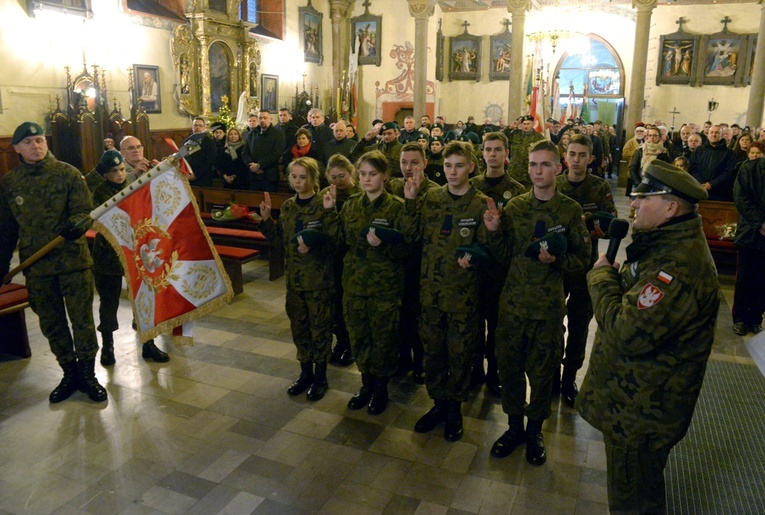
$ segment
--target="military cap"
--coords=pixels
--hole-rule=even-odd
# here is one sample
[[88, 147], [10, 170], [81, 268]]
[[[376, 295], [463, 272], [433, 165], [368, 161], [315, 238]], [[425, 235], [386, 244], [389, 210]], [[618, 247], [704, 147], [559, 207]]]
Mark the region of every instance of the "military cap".
[[598, 226], [605, 233], [607, 232], [611, 221], [616, 217], [612, 214], [607, 212], [601, 211], [597, 211], [590, 213], [592, 212], [585, 213], [585, 222], [588, 230], [594, 230], [595, 226]]
[[395, 122], [385, 122], [381, 127], [380, 132], [381, 132], [392, 129], [395, 130], [399, 130], [399, 125]]
[[298, 244], [298, 238], [302, 236], [304, 244], [310, 247], [314, 247], [318, 246], [326, 240], [326, 235], [322, 232], [315, 229], [308, 228], [302, 230], [298, 232], [291, 238], [291, 242]]
[[417, 137], [417, 141], [422, 140], [429, 141], [430, 139], [428, 135], [422, 132], [419, 132], [419, 134]]
[[44, 132], [41, 126], [33, 122], [24, 122], [15, 129], [12, 140], [12, 144], [15, 145], [19, 143], [26, 138], [32, 136], [44, 136]]
[[481, 133], [483, 134], [492, 133], [490, 132], [495, 132], [495, 130], [492, 126], [486, 125], [482, 127]]
[[226, 131], [226, 125], [222, 122], [216, 122], [212, 124], [210, 128], [210, 132], [214, 132], [217, 130], [221, 130]]
[[464, 135], [467, 137], [467, 141], [469, 141], [472, 143], [476, 144], [480, 144], [481, 141], [479, 136], [475, 133], [471, 131]]
[[382, 241], [390, 245], [400, 245], [404, 242], [401, 233], [395, 229], [373, 225], [362, 228], [361, 237], [366, 239], [367, 233], [371, 230], [373, 230], [375, 235]]
[[465, 140], [461, 139], [462, 135], [461, 133], [458, 137], [454, 131], [449, 131], [443, 136], [443, 140], [446, 144], [447, 143], [454, 140], [460, 141], [464, 141]]
[[551, 254], [557, 256], [565, 253], [567, 249], [567, 239], [563, 234], [556, 232], [552, 232], [526, 246], [525, 256], [537, 259], [541, 249], [544, 248]]
[[438, 123], [434, 123], [431, 127], [431, 131], [435, 128], [439, 128], [443, 131], [444, 130], [444, 126], [442, 124]]
[[480, 268], [491, 264], [491, 259], [486, 249], [481, 244], [474, 243], [466, 246], [459, 246], [456, 250], [456, 254], [457, 258], [467, 258], [471, 265]]
[[645, 127], [645, 123], [640, 121], [635, 123], [635, 128], [641, 127]]
[[110, 132], [107, 132], [105, 135], [105, 139], [114, 139], [113, 136], [114, 135]]
[[549, 118], [545, 121], [548, 123], [556, 123], [554, 122], [558, 121], [553, 118]]
[[707, 200], [708, 193], [695, 178], [683, 170], [671, 164], [655, 159], [648, 165], [641, 182], [632, 192], [632, 196], [639, 196], [671, 194], [694, 204], [701, 200]]
[[439, 136], [435, 136], [430, 138], [430, 143], [437, 142], [435, 141], [442, 143], [443, 145], [445, 139]]
[[96, 169], [102, 176], [110, 170], [110, 169], [123, 163], [124, 159], [121, 153], [115, 150], [108, 150], [103, 153], [97, 166], [96, 165]]
[[526, 115], [519, 117], [518, 121], [524, 122], [527, 121], [534, 121], [534, 117], [530, 115]]

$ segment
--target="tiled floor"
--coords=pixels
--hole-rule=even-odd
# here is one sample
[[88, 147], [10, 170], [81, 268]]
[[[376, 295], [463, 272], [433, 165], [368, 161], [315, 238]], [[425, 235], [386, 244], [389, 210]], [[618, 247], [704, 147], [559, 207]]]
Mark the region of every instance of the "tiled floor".
[[[526, 464], [522, 448], [502, 461], [489, 456], [491, 444], [507, 427], [499, 402], [477, 389], [463, 408], [466, 435], [457, 443], [446, 443], [439, 428], [426, 435], [413, 432], [414, 422], [431, 406], [424, 387], [412, 384], [411, 377], [396, 377], [389, 386], [393, 401], [385, 413], [376, 417], [346, 409], [346, 402], [360, 385], [356, 367], [330, 367], [328, 396], [316, 403], [287, 396], [286, 389], [299, 372], [284, 310], [284, 280], [268, 282], [266, 262], [254, 262], [245, 267], [245, 293], [236, 297], [232, 304], [197, 323], [194, 347], [178, 347], [163, 338], [157, 340], [172, 356], [168, 364], [145, 363], [130, 326], [131, 314], [126, 299], [120, 309], [121, 330], [116, 335], [117, 365], [107, 369], [97, 365], [97, 375], [109, 392], [109, 401], [98, 405], [79, 392], [62, 404], [50, 405], [46, 397], [62, 375], [30, 311], [27, 318], [34, 356], [26, 360], [0, 360], [0, 511], [12, 513], [350, 513], [549, 513], [606, 514], [605, 457], [601, 437], [571, 409], [555, 400], [552, 416], [543, 426], [549, 461], [539, 468]], [[731, 278], [723, 278], [726, 306], [722, 311], [713, 358], [751, 363], [742, 338], [732, 335], [728, 306], [732, 297]], [[622, 214], [628, 211], [624, 197], [617, 196]]]

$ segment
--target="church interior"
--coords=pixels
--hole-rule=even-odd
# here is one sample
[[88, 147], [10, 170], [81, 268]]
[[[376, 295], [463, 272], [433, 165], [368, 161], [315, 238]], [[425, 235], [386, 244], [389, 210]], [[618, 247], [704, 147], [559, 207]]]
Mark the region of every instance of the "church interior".
[[[287, 107], [302, 125], [310, 108], [322, 108], [328, 122], [351, 120], [362, 135], [375, 119], [402, 122], [407, 115], [443, 116], [449, 125], [473, 116], [477, 123], [507, 124], [528, 113], [527, 84], [542, 88], [560, 117], [569, 106], [614, 126], [620, 138], [631, 138], [635, 122], [660, 120], [675, 134], [683, 123], [721, 122], [763, 128], [765, 57], [756, 55], [759, 32], [765, 32], [765, 4], [756, 0], [0, 0], [0, 178], [19, 163], [10, 136], [19, 124], [30, 120], [44, 127], [52, 153], [86, 173], [97, 165], [106, 135], [140, 137], [148, 159], [163, 159], [190, 134], [193, 119], [201, 115], [209, 124], [225, 116], [244, 124], [248, 113]], [[257, 259], [242, 265], [243, 290], [229, 305], [195, 323], [194, 346], [175, 345], [169, 335], [156, 340], [171, 355], [170, 363], [148, 363], [141, 358], [129, 300], [122, 296], [115, 342], [116, 366], [95, 370], [109, 394], [108, 403], [92, 403], [82, 393], [61, 404], [48, 404], [47, 395], [61, 373], [33, 312], [24, 310], [31, 357], [0, 353], [0, 513], [559, 513], [582, 514], [608, 513], [605, 451], [600, 433], [557, 398], [543, 429], [550, 459], [544, 467], [530, 467], [520, 455], [494, 460], [488, 450], [507, 425], [501, 402], [478, 387], [465, 405], [465, 438], [448, 444], [439, 433], [417, 434], [411, 428], [431, 403], [424, 388], [405, 374], [392, 378], [390, 407], [379, 418], [345, 408], [359, 381], [357, 368], [330, 366], [328, 395], [316, 404], [284, 394], [295, 373], [295, 352], [285, 311], [285, 278], [275, 276], [268, 259]], [[719, 268], [723, 297], [704, 387], [688, 437], [671, 454], [666, 474], [668, 513], [765, 513], [765, 455], [759, 445], [765, 424], [765, 382], [741, 337], [733, 334], [731, 313], [736, 266]], [[630, 210], [622, 173], [610, 180], [620, 214]], [[18, 336], [2, 330], [3, 347]], [[590, 345], [597, 326], [591, 321]]]

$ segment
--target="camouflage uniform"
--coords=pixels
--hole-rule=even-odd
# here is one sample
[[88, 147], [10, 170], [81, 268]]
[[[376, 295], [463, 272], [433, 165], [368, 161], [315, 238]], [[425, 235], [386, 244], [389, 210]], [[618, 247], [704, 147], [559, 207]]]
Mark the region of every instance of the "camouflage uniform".
[[[344, 309], [353, 351], [360, 373], [387, 379], [397, 371], [399, 354], [398, 347], [399, 313], [404, 285], [403, 261], [415, 236], [414, 224], [406, 215], [403, 201], [384, 190], [381, 195], [371, 203], [365, 193], [354, 195], [345, 204], [340, 214], [342, 229], [342, 238], [348, 249], [344, 261]], [[371, 225], [397, 230], [402, 235], [402, 243], [397, 245], [384, 242], [376, 247], [370, 246], [362, 232]]]
[[[70, 165], [59, 161], [49, 152], [42, 162], [32, 165], [23, 162], [4, 176], [0, 185], [0, 274], [4, 275], [8, 272], [11, 258], [18, 242], [20, 260], [24, 261], [56, 237], [67, 225], [87, 218], [93, 207], [91, 197], [80, 172]], [[52, 351], [61, 365], [70, 365], [76, 360], [93, 360], [98, 350], [92, 311], [93, 289], [92, 262], [84, 235], [87, 225], [78, 239], [64, 242], [24, 271], [31, 307], [38, 316], [42, 333], [48, 340]], [[67, 313], [72, 325], [71, 333], [67, 321]]]
[[420, 335], [426, 352], [424, 361], [428, 394], [436, 401], [454, 401], [463, 402], [467, 399], [472, 361], [478, 336], [478, 314], [480, 275], [475, 269], [463, 269], [457, 262], [456, 249], [460, 246], [486, 243], [487, 235], [483, 222], [483, 215], [487, 208], [485, 195], [472, 187], [463, 196], [453, 199], [447, 186], [430, 189], [424, 197], [416, 202], [407, 199], [407, 210], [418, 222], [423, 247], [420, 280], [422, 314], [420, 324]]
[[611, 266], [599, 267], [589, 272], [587, 277], [598, 327], [587, 373], [576, 404], [583, 418], [603, 432], [608, 458], [609, 505], [611, 510], [630, 512], [663, 512], [665, 504], [663, 470], [669, 452], [684, 436], [690, 423], [701, 386], [713, 341], [720, 296], [716, 270], [703, 234], [701, 219], [693, 214], [677, 218], [659, 228], [633, 232], [633, 243], [627, 247], [627, 260], [619, 273]]
[[367, 140], [362, 137], [356, 145], [352, 148], [350, 161], [354, 163], [364, 154], [373, 150], [378, 150], [384, 154], [387, 160], [389, 171], [389, 177], [393, 178], [398, 177], [402, 177], [402, 173], [400, 169], [400, 158], [402, 145], [397, 139], [389, 144], [385, 144], [382, 140]]
[[[564, 275], [564, 289], [567, 296], [567, 328], [569, 333], [565, 348], [565, 356], [562, 361], [564, 368], [564, 374], [574, 374], [568, 380], [573, 381], [576, 373], [583, 365], [585, 357], [589, 326], [593, 314], [592, 303], [587, 289], [586, 274], [598, 257], [598, 238], [592, 237], [592, 248], [590, 266], [576, 273]], [[613, 200], [610, 185], [605, 179], [588, 173], [584, 181], [576, 185], [570, 183], [566, 174], [561, 175], [556, 178], [556, 187], [558, 191], [579, 203], [584, 213], [593, 213], [599, 211], [607, 212], [616, 216], [617, 212]]]
[[[543, 421], [549, 417], [553, 375], [559, 366], [563, 349], [563, 319], [565, 315], [565, 299], [563, 287], [563, 274], [581, 271], [589, 264], [591, 245], [588, 231], [582, 219], [582, 210], [576, 202], [557, 192], [546, 202], [539, 201], [531, 191], [511, 200], [502, 212], [501, 227], [490, 239], [490, 247], [500, 261], [509, 264], [508, 276], [500, 298], [496, 351], [502, 388], [503, 410], [510, 416], [526, 415], [530, 420]], [[567, 251], [548, 264], [524, 255], [527, 246], [537, 238], [552, 232], [559, 232], [567, 238]], [[529, 377], [531, 396], [529, 405], [524, 409], [526, 394], [526, 379], [524, 373]]]
[[[276, 245], [281, 245], [285, 248], [287, 278], [286, 312], [289, 318], [293, 340], [297, 348], [297, 360], [302, 363], [327, 363], [332, 342], [333, 281], [333, 264], [334, 246], [331, 241], [331, 229], [336, 223], [337, 214], [335, 210], [324, 210], [322, 197], [317, 194], [307, 204], [302, 205], [297, 196], [285, 201], [281, 207], [278, 220], [266, 219], [260, 224], [260, 229], [266, 237]], [[303, 255], [298, 250], [298, 244], [291, 241], [296, 233], [309, 228], [328, 234], [327, 239]]]
[[527, 133], [519, 129], [506, 133], [509, 144], [510, 160], [508, 170], [511, 177], [523, 185], [527, 190], [531, 189], [531, 181], [528, 172], [529, 148], [534, 143], [545, 139], [544, 135], [535, 131]]

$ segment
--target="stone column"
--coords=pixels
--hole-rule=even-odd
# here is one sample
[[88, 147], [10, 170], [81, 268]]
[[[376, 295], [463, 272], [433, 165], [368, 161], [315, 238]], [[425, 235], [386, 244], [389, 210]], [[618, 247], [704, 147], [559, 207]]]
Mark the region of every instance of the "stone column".
[[[342, 85], [341, 82], [343, 78], [347, 73], [349, 53], [350, 49], [349, 30], [347, 20], [352, 0], [330, 0], [330, 17], [332, 25], [332, 91], [330, 97], [332, 107], [336, 106], [338, 91]], [[341, 115], [337, 113], [338, 118]]]
[[630, 79], [630, 88], [626, 113], [625, 127], [628, 135], [635, 122], [640, 121], [642, 117], [644, 98], [647, 57], [652, 10], [657, 6], [657, 0], [633, 0], [633, 7], [637, 9], [637, 18], [635, 32], [633, 61]]
[[426, 93], [428, 62], [427, 56], [428, 42], [428, 27], [429, 19], [433, 14], [435, 5], [434, 0], [408, 0], [410, 14], [415, 20], [415, 40], [414, 47], [415, 51], [414, 84], [414, 98], [413, 115], [417, 121], [422, 115], [426, 114], [427, 92]]
[[525, 37], [525, 14], [531, 7], [531, 0], [507, 0], [507, 8], [511, 15], [512, 21], [511, 60], [511, 67], [509, 83], [509, 90], [508, 105], [506, 117], [508, 124], [522, 114], [523, 104], [525, 95], [524, 86], [523, 64], [524, 60], [523, 53], [523, 48]]
[[763, 0], [757, 0], [761, 6], [761, 15], [753, 70], [753, 74], [750, 87], [749, 100], [746, 119], [746, 125], [753, 128], [762, 126], [765, 91], [765, 4]]

